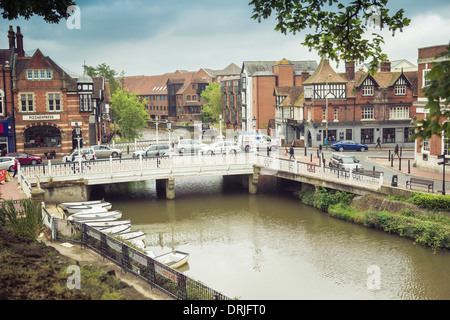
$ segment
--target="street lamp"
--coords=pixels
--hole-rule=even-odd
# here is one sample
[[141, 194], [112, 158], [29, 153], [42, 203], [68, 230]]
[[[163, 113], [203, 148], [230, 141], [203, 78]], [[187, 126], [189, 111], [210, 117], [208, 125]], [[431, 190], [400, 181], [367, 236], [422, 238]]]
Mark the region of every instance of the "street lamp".
[[223, 140], [222, 135], [222, 113], [219, 114], [220, 126], [220, 138], [221, 142]]
[[167, 120], [167, 128], [169, 132], [169, 156], [171, 156], [171, 129], [172, 123]]
[[326, 137], [325, 135], [326, 141], [326, 149], [328, 149], [328, 95], [329, 91], [328, 78], [332, 75], [330, 74], [329, 73], [326, 79], [326, 108], [325, 112], [326, 128]]
[[80, 145], [80, 141], [82, 138], [81, 130], [77, 123], [74, 124], [76, 125], [75, 130], [76, 138], [78, 143], [78, 147], [79, 165], [79, 169], [81, 172], [81, 154]]
[[157, 145], [159, 143], [158, 132], [158, 117], [159, 119], [158, 115], [155, 115], [156, 129], [156, 141]]

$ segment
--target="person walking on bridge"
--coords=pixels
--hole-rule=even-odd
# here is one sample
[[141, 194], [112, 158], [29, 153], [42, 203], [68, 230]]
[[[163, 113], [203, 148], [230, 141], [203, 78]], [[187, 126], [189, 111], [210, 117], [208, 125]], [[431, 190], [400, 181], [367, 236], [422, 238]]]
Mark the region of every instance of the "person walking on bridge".
[[295, 160], [294, 152], [294, 148], [293, 145], [291, 145], [289, 150], [290, 158], [289, 158], [290, 160], [293, 159]]

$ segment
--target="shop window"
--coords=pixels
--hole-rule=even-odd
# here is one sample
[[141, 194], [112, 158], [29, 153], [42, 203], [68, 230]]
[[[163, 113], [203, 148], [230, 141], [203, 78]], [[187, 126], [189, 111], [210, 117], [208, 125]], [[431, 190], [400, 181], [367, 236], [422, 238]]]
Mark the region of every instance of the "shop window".
[[395, 128], [384, 128], [383, 131], [383, 143], [393, 143], [396, 141], [395, 138]]
[[24, 134], [25, 142], [24, 144], [25, 148], [54, 148], [61, 147], [61, 134], [60, 130], [54, 127], [50, 126], [36, 126], [27, 129]]
[[361, 143], [365, 144], [369, 144], [374, 143], [374, 129], [361, 129]]

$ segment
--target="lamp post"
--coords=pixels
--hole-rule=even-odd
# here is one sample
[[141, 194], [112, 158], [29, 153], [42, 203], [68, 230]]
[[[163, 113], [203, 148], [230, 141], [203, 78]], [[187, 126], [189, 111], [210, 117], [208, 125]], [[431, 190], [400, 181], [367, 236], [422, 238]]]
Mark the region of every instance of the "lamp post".
[[156, 141], [157, 145], [159, 143], [158, 128], [158, 117], [159, 119], [158, 115], [155, 115], [156, 129]]
[[221, 141], [223, 140], [222, 135], [222, 113], [219, 114], [220, 128], [220, 141]]
[[326, 128], [326, 137], [325, 135], [326, 141], [326, 149], [328, 149], [328, 97], [329, 89], [328, 78], [332, 75], [330, 74], [329, 73], [326, 79], [326, 108], [325, 112]]
[[172, 123], [167, 120], [167, 128], [169, 132], [169, 154], [171, 157], [171, 129]]
[[75, 123], [76, 127], [75, 128], [76, 137], [78, 144], [77, 143], [78, 147], [79, 165], [79, 169], [81, 172], [81, 157], [80, 142], [81, 138], [82, 140], [81, 130], [77, 123]]

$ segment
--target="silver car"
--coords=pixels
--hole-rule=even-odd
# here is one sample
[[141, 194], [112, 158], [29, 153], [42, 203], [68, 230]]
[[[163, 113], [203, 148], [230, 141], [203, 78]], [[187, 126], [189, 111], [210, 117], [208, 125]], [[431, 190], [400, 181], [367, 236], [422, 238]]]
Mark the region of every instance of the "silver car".
[[218, 154], [236, 154], [241, 149], [239, 144], [237, 142], [233, 141], [218, 141], [220, 142], [215, 142], [209, 145], [205, 145], [200, 151], [204, 154], [211, 154], [209, 155]]
[[181, 139], [183, 140], [179, 140], [177, 144], [176, 149], [180, 154], [187, 153], [196, 153], [200, 151], [206, 145], [199, 142], [199, 141], [191, 139]]
[[76, 149], [71, 153], [70, 154], [63, 157], [62, 160], [63, 163], [72, 162], [78, 162], [81, 155], [81, 161], [86, 161], [95, 160], [96, 158], [96, 154], [94, 150], [90, 147], [88, 148], [82, 148], [79, 154], [78, 149]]
[[97, 159], [102, 158], [109, 158], [110, 156], [114, 158], [115, 157], [121, 157], [122, 153], [122, 150], [118, 149], [114, 149], [104, 145], [93, 145], [95, 146], [90, 146], [94, 149]]
[[143, 150], [139, 150], [132, 153], [132, 157], [135, 158], [139, 158], [137, 157], [142, 156], [143, 158], [148, 157], [155, 157], [158, 150], [160, 151], [160, 156], [162, 156], [168, 154], [169, 150], [169, 145], [152, 145]]
[[13, 167], [15, 162], [14, 161], [15, 158], [14, 157], [10, 157], [6, 156], [4, 157], [0, 157], [0, 170], [3, 170], [12, 171], [12, 167]]

